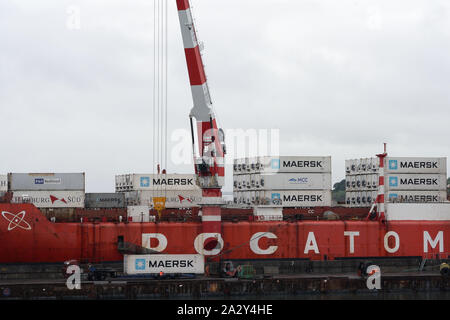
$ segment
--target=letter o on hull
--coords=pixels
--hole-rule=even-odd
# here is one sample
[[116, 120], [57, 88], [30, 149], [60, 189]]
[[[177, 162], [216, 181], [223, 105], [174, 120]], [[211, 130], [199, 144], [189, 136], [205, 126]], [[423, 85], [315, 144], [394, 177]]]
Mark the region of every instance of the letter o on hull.
[[[200, 254], [205, 255], [216, 255], [220, 253], [224, 245], [224, 243], [220, 233], [201, 233], [195, 238], [194, 243], [195, 250]], [[205, 241], [210, 238], [215, 238], [218, 243], [217, 247], [211, 250], [209, 250], [205, 249]]]
[[[396, 232], [392, 231], [390, 231], [386, 233], [384, 239], [384, 246], [385, 250], [389, 253], [394, 253], [398, 251], [400, 244], [400, 240], [399, 236]], [[392, 248], [389, 247], [389, 242], [388, 244], [389, 239], [391, 236], [394, 237], [395, 241], [395, 246]]]

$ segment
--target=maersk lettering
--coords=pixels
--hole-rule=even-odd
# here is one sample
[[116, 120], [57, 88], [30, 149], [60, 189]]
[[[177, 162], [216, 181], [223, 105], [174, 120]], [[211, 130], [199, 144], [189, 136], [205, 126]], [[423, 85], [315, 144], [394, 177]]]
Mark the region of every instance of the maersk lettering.
[[153, 179], [153, 185], [180, 185], [184, 186], [189, 185], [195, 185], [193, 184], [193, 180], [191, 177], [190, 179], [186, 178], [176, 179], [178, 178], [171, 178], [167, 179]]
[[149, 267], [152, 268], [160, 268], [162, 267], [167, 268], [178, 267], [182, 268], [191, 267], [193, 268], [193, 260], [168, 260], [164, 261], [149, 261]]
[[302, 160], [304, 161], [283, 161], [283, 167], [290, 167], [309, 168], [323, 168], [322, 161], [308, 161]]
[[286, 202], [308, 202], [306, 201], [315, 202], [319, 202], [323, 201], [322, 196], [323, 195], [303, 195], [300, 194], [296, 195], [283, 195], [283, 201]]
[[439, 200], [438, 196], [434, 195], [401, 195], [396, 199], [399, 199], [395, 201], [406, 202], [439, 202]]
[[412, 178], [408, 179], [400, 179], [400, 184], [403, 185], [438, 185], [438, 183], [437, 179], [430, 178], [424, 179], [426, 178], [417, 178], [413, 179]]
[[415, 162], [411, 161], [407, 162], [406, 161], [404, 162], [400, 162], [400, 168], [405, 168], [424, 169], [438, 169], [438, 163], [429, 161], [430, 162], [418, 162], [420, 161]]

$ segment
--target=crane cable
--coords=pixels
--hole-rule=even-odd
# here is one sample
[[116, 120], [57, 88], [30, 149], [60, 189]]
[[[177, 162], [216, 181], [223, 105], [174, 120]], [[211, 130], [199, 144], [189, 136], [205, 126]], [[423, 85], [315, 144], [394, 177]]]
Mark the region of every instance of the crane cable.
[[152, 147], [153, 153], [153, 158], [152, 173], [155, 174], [155, 169], [159, 164], [161, 169], [167, 169], [168, 139], [168, 74], [168, 1], [164, 0], [154, 0], [154, 8], [153, 26], [154, 30], [153, 37], [153, 71], [154, 75], [153, 80], [153, 143]]

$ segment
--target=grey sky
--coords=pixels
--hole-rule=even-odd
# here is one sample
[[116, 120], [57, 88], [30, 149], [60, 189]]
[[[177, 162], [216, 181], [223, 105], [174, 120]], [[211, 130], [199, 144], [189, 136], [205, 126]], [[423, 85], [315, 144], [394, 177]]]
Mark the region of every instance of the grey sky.
[[[200, 40], [205, 44], [204, 58], [214, 104], [224, 128], [263, 129], [280, 128], [280, 150], [282, 155], [331, 155], [333, 162], [333, 182], [344, 179], [344, 159], [370, 157], [382, 150], [382, 142], [388, 142], [388, 152], [394, 156], [448, 156], [450, 152], [450, 2], [443, 0], [352, 1], [348, 0], [232, 0], [226, 1], [192, 0]], [[86, 172], [87, 192], [114, 191], [114, 174], [152, 171], [153, 1], [135, 0], [43, 1], [8, 0], [0, 2], [0, 114], [3, 137], [0, 172]], [[169, 1], [169, 131], [180, 128], [188, 129], [188, 116], [192, 103], [175, 2]], [[81, 30], [71, 30], [66, 27], [69, 6], [80, 8]], [[180, 173], [194, 172], [192, 166], [168, 164], [169, 171]], [[229, 167], [226, 190], [230, 192], [232, 172]]]

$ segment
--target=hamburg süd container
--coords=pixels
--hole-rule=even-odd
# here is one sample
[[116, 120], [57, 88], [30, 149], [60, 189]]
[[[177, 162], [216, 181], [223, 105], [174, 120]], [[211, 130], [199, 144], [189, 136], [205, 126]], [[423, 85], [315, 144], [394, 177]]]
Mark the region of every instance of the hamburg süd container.
[[63, 191], [73, 190], [74, 191], [85, 190], [85, 173], [8, 173], [8, 179], [10, 183], [10, 190], [13, 191], [27, 190], [34, 191], [46, 191], [44, 190], [52, 191], [56, 190]]
[[185, 208], [198, 207], [202, 200], [202, 190], [181, 190], [177, 191], [171, 190], [169, 191], [138, 191], [138, 201], [139, 205], [145, 205], [153, 208], [154, 204], [153, 199], [156, 197], [165, 197], [165, 208]]
[[37, 208], [84, 208], [85, 204], [85, 195], [84, 190], [56, 191], [43, 191], [28, 190], [24, 191], [13, 191], [13, 196], [12, 203], [30, 203], [34, 204]]

